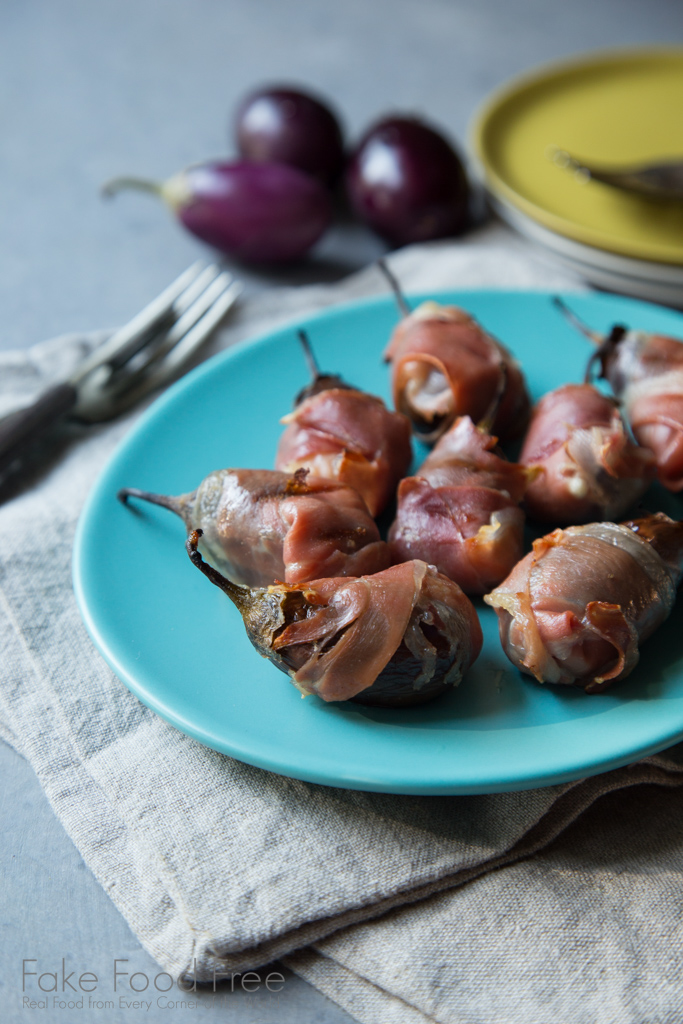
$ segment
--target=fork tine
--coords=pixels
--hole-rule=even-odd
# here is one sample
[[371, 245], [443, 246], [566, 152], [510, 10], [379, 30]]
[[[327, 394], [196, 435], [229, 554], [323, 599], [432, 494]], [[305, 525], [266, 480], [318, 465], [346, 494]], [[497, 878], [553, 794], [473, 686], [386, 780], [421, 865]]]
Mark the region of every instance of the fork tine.
[[128, 346], [140, 340], [141, 344], [127, 355], [127, 359], [146, 343], [153, 328], [172, 312], [173, 305], [186, 288], [200, 275], [204, 266], [203, 261], [198, 261], [186, 270], [159, 295], [125, 325], [113, 333], [109, 339], [97, 348], [93, 352], [77, 369], [69, 382], [75, 387], [95, 368], [110, 361]]
[[178, 298], [174, 304], [174, 312], [179, 319], [186, 311], [220, 274], [232, 277], [227, 270], [221, 271], [219, 267], [215, 264], [209, 264], [199, 275], [183, 293]]
[[228, 288], [233, 284], [233, 277], [228, 271], [224, 271], [214, 278], [209, 285], [193, 302], [170, 328], [165, 335], [159, 338], [157, 345], [150, 345], [143, 355], [143, 360], [129, 372], [124, 372], [121, 379], [121, 387], [129, 387], [134, 380], [141, 378], [154, 363], [170, 360], [171, 365], [175, 365], [180, 359], [172, 356], [173, 352], [189, 332]]
[[176, 344], [164, 361], [161, 369], [172, 372], [194, 352], [214, 330], [242, 292], [243, 286], [239, 282], [231, 281], [226, 288], [213, 302], [201, 318], [187, 332]]
[[177, 297], [168, 309], [166, 315], [151, 321], [148, 327], [135, 335], [108, 361], [112, 371], [118, 371], [124, 367], [143, 349], [149, 348], [154, 352], [154, 344], [162, 333], [172, 331], [184, 312], [190, 307], [220, 273], [219, 268], [214, 264], [205, 267]]
[[130, 406], [150, 391], [173, 378], [179, 369], [210, 335], [235, 302], [242, 290], [242, 285], [234, 280], [227, 271], [214, 281], [200, 298], [175, 325], [160, 345], [151, 351], [145, 363], [120, 379], [114, 386], [114, 393], [118, 392], [117, 401], [123, 406]]
[[168, 348], [176, 347], [187, 333], [213, 305], [220, 296], [232, 283], [232, 276], [229, 272], [225, 271], [216, 278], [175, 323], [168, 334]]

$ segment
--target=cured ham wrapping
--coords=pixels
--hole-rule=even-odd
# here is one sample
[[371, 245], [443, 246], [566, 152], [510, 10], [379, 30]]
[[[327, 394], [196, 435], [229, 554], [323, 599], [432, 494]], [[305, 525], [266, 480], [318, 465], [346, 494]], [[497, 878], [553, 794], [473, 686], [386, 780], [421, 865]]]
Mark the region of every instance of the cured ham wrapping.
[[354, 388], [344, 387], [328, 387], [305, 397], [282, 422], [288, 425], [280, 440], [275, 463], [277, 469], [289, 474], [302, 467], [318, 476], [337, 481], [358, 491], [362, 496], [372, 515], [377, 517], [394, 496], [398, 482], [406, 473], [411, 462], [410, 424], [403, 415], [388, 410], [381, 399]]
[[477, 657], [482, 645], [482, 632], [473, 606], [457, 585], [421, 561], [411, 561], [362, 578], [319, 579], [296, 586], [276, 585], [261, 590], [236, 586], [203, 561], [197, 547], [200, 531], [194, 532], [187, 541], [188, 552], [194, 564], [235, 603], [242, 616], [249, 639], [259, 652], [287, 674], [302, 694], [315, 694], [326, 701], [350, 700], [380, 706], [397, 706], [424, 703], [458, 682]]
[[397, 515], [388, 536], [395, 560], [419, 558], [436, 566], [438, 570], [459, 584], [466, 593], [482, 594], [503, 580], [523, 554], [524, 513], [519, 506], [532, 474], [521, 466], [507, 461], [496, 449], [497, 439], [464, 415], [441, 438], [414, 477], [405, 478], [399, 486]]
[[509, 659], [522, 671], [536, 677], [539, 682], [580, 685], [589, 693], [599, 692], [628, 675], [639, 661], [639, 647], [670, 614], [683, 570], [683, 525], [659, 513], [619, 524], [603, 522], [557, 530], [534, 542], [533, 549], [484, 601], [497, 611], [502, 645]]
[[183, 519], [189, 532], [196, 529], [203, 530], [202, 547], [207, 557], [234, 582], [248, 586], [265, 586], [276, 581], [296, 584], [319, 575], [354, 576], [377, 572], [391, 564], [390, 552], [360, 495], [350, 487], [310, 475], [302, 470], [292, 475], [268, 470], [226, 469], [210, 473], [193, 492], [177, 497], [169, 497], [129, 488], [120, 492], [120, 498], [137, 497], [169, 508]]
[[426, 301], [397, 325], [385, 354], [392, 367], [392, 386], [395, 407], [409, 417], [416, 433], [425, 441], [435, 441], [459, 416], [468, 415], [475, 423], [482, 419], [501, 386], [501, 374], [505, 374], [505, 387], [491, 431], [504, 440], [518, 436], [525, 428], [529, 413], [530, 403], [520, 365], [503, 345], [490, 335], [465, 310]]
[[607, 379], [616, 397], [621, 401], [625, 414], [638, 441], [652, 450], [656, 459], [658, 478], [665, 487], [674, 493], [683, 490], [683, 342], [673, 337], [615, 327], [603, 343], [594, 358], [601, 363], [601, 375]]
[[583, 523], [598, 519], [611, 519], [623, 515], [644, 493], [655, 475], [655, 461], [651, 451], [633, 443], [614, 401], [589, 384], [567, 384], [545, 395], [535, 407], [520, 456], [520, 462], [529, 467], [538, 467], [539, 473], [529, 486], [525, 498], [525, 506], [530, 516], [538, 521], [565, 524]]

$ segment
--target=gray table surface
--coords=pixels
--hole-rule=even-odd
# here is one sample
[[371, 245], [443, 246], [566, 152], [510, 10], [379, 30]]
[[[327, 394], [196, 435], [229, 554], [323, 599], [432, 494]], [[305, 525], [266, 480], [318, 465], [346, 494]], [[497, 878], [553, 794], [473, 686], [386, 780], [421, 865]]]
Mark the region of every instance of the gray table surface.
[[[22, 347], [64, 332], [113, 326], [125, 321], [205, 249], [177, 226], [162, 207], [146, 196], [127, 195], [105, 204], [97, 193], [102, 181], [122, 171], [163, 178], [195, 160], [235, 153], [228, 125], [236, 103], [246, 90], [266, 82], [293, 82], [312, 87], [334, 100], [352, 140], [375, 118], [391, 110], [425, 115], [462, 144], [473, 112], [491, 90], [519, 71], [574, 52], [616, 45], [683, 42], [683, 5], [677, 0], [373, 0], [287, 0], [2, 0], [0, 7], [0, 310], [0, 349]], [[0, 743], [3, 784], [0, 788], [2, 878], [0, 1002], [3, 1021], [162, 1021], [188, 1019], [258, 1024], [300, 1021], [339, 1024], [352, 1018], [288, 972], [280, 993], [219, 991], [202, 995], [199, 1009], [152, 1007], [148, 1010], [115, 1006], [104, 1010], [32, 1009], [22, 1006], [22, 959], [36, 959], [40, 970], [88, 970], [107, 978], [116, 957], [152, 978], [158, 970], [83, 863], [55, 817], [29, 767], [15, 751]], [[382, 253], [385, 246], [361, 227], [345, 223], [331, 231], [306, 264], [275, 273], [238, 269], [250, 290], [339, 278]]]

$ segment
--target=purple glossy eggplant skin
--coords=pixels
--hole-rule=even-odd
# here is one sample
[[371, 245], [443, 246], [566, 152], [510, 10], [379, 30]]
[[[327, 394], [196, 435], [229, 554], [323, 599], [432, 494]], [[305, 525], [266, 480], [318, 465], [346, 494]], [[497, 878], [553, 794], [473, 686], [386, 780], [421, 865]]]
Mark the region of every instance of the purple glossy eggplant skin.
[[459, 234], [467, 227], [468, 215], [469, 187], [465, 171], [459, 157], [447, 141], [437, 132], [417, 119], [397, 116], [381, 120], [367, 131], [354, 151], [347, 167], [346, 184], [350, 203], [356, 215], [392, 245], [400, 245]]
[[239, 106], [235, 120], [235, 137], [240, 154], [248, 160], [278, 162], [294, 166], [330, 185], [339, 177], [344, 165], [344, 147], [342, 131], [337, 117], [325, 103], [309, 93], [287, 87], [266, 87], [249, 94]]
[[329, 226], [332, 215], [331, 201], [325, 188], [318, 180], [293, 167], [283, 164], [243, 161], [232, 163], [206, 163], [188, 168], [184, 173], [187, 196], [176, 208], [177, 216], [186, 228], [208, 244], [245, 262], [261, 263], [294, 261], [304, 256]]

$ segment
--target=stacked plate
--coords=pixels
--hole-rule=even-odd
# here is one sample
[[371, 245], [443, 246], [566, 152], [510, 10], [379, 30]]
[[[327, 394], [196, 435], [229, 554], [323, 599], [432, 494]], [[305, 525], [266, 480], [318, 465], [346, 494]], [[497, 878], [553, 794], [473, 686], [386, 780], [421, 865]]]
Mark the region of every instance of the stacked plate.
[[471, 150], [494, 209], [516, 230], [544, 246], [556, 259], [599, 287], [683, 308], [683, 203], [648, 199], [580, 177], [557, 165], [550, 157], [558, 147], [589, 163], [619, 168], [683, 157], [683, 49], [658, 48], [592, 54], [543, 68], [510, 82], [493, 96], [475, 118], [471, 133]]

